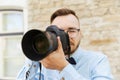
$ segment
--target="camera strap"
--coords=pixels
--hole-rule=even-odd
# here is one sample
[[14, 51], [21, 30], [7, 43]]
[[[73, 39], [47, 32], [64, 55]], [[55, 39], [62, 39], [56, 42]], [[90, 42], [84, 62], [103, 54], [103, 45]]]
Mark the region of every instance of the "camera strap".
[[40, 71], [39, 80], [41, 80], [41, 74], [42, 66], [40, 62], [39, 63], [39, 67]]

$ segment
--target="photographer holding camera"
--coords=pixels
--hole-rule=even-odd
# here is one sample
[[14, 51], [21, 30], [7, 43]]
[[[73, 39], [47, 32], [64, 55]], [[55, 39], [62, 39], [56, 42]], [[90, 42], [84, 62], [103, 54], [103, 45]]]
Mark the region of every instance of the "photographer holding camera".
[[40, 31], [36, 30], [29, 31], [28, 33], [24, 35], [22, 43], [22, 46], [24, 54], [28, 57], [28, 59], [23, 67], [17, 77], [17, 80], [113, 80], [113, 79], [110, 68], [108, 59], [107, 58], [104, 54], [98, 52], [86, 51], [80, 48], [81, 35], [79, 19], [73, 10], [62, 8], [63, 9], [59, 9], [52, 14], [51, 19], [51, 26], [48, 27], [45, 32]]

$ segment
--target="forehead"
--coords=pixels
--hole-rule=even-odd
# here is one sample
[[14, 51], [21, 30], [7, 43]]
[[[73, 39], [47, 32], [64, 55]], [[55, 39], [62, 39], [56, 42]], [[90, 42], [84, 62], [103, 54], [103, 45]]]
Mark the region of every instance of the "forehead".
[[79, 21], [78, 20], [74, 15], [70, 14], [69, 15], [61, 16], [56, 17], [56, 18], [53, 20], [52, 25], [56, 25], [60, 28], [65, 30], [66, 29], [73, 28], [77, 28], [78, 30], [79, 26]]

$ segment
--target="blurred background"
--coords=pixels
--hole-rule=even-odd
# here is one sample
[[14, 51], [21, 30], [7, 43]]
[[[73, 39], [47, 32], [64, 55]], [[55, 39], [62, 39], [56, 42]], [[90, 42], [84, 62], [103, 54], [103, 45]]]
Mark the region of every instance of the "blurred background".
[[22, 54], [21, 45], [21, 39], [23, 35], [23, 34], [27, 28], [27, 19], [26, 21], [27, 16], [26, 12], [27, 10], [26, 8], [27, 4], [26, 0], [0, 0], [0, 80], [15, 80], [15, 78], [23, 64], [24, 64], [24, 55]]
[[100, 51], [107, 55], [110, 62], [110, 64], [113, 76], [114, 76], [115, 80], [120, 80], [120, 29], [120, 0], [0, 0], [0, 80], [14, 80], [18, 73], [21, 67], [23, 66], [25, 58], [21, 49], [21, 39], [24, 33], [28, 30], [33, 28], [40, 29], [44, 30], [50, 23], [49, 24], [51, 14], [56, 10], [63, 7], [73, 9], [76, 13], [78, 16], [80, 20], [80, 25], [83, 36], [83, 38], [81, 42], [81, 47], [88, 50]]

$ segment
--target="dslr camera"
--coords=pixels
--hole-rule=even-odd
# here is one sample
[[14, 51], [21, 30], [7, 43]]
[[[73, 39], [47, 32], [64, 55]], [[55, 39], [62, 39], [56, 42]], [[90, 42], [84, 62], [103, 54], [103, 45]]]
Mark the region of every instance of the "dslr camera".
[[70, 43], [68, 34], [65, 32], [63, 31], [65, 30], [60, 29], [55, 25], [50, 25], [52, 26], [48, 26], [45, 31], [43, 31], [35, 29], [30, 30], [25, 33], [22, 39], [22, 40], [21, 44], [24, 55], [28, 58], [32, 60], [37, 61], [41, 60], [47, 56], [52, 52], [56, 50], [58, 47], [58, 43], [57, 36], [59, 36], [61, 41], [63, 50], [65, 55], [69, 55], [70, 53]]

